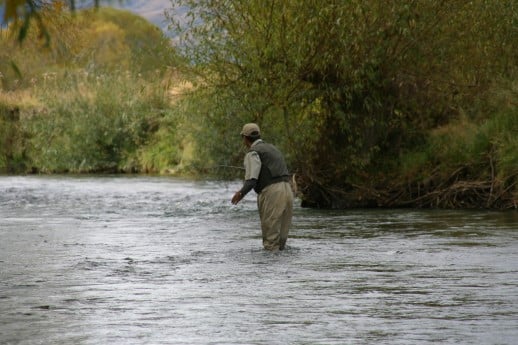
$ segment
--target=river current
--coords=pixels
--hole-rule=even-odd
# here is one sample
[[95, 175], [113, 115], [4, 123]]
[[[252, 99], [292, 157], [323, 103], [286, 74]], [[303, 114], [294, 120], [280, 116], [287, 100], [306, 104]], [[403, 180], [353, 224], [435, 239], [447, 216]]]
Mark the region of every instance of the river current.
[[151, 344], [503, 344], [518, 344], [518, 212], [423, 210], [354, 210], [332, 211], [305, 209], [295, 204], [293, 225], [285, 251], [272, 253], [262, 250], [255, 194], [251, 193], [238, 206], [231, 205], [230, 199], [241, 182], [192, 181], [160, 177], [38, 177], [5, 177], [0, 177], [0, 344], [146, 345]]

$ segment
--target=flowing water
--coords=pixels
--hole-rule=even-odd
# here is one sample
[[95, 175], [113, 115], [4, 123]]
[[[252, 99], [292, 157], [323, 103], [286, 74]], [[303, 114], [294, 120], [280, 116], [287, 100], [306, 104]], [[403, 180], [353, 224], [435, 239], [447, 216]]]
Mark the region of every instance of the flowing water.
[[296, 208], [287, 250], [275, 254], [262, 250], [254, 192], [237, 206], [230, 205], [230, 198], [241, 182], [198, 182], [156, 177], [0, 177], [0, 344], [108, 344], [112, 345], [157, 344], [518, 344], [518, 212], [421, 210], [361, 210], [327, 211]]

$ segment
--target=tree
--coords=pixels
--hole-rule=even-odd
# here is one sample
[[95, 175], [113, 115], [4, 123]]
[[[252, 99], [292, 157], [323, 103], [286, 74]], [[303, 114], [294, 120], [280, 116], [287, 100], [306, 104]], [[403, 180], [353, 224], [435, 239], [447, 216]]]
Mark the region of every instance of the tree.
[[[284, 146], [293, 165], [309, 184], [346, 190], [355, 185], [383, 183], [383, 165], [387, 157], [397, 158], [401, 151], [424, 142], [428, 130], [449, 122], [483, 93], [494, 78], [516, 67], [516, 53], [510, 49], [516, 42], [516, 10], [516, 0], [494, 1], [482, 0], [396, 1], [280, 0], [173, 0], [169, 17], [179, 36], [182, 53], [189, 59], [205, 93], [212, 90], [213, 112], [219, 108], [218, 116], [206, 116], [216, 129], [235, 126], [244, 120], [256, 121], [267, 126]], [[175, 13], [185, 7], [190, 8], [186, 21], [176, 18]], [[379, 176], [373, 179], [366, 171], [379, 172]], [[229, 119], [228, 114], [241, 114]], [[504, 53], [505, 58], [494, 58]], [[285, 140], [279, 133], [287, 134]]]

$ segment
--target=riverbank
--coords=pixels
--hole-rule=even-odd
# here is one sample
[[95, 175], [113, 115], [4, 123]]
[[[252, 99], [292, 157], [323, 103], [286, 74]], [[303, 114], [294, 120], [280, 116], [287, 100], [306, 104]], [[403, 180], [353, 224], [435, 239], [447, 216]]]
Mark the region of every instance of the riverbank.
[[[398, 157], [379, 155], [379, 165], [371, 165], [346, 176], [329, 178], [310, 170], [295, 160], [289, 161], [296, 180], [298, 194], [304, 207], [339, 209], [348, 208], [441, 208], [457, 209], [470, 208], [504, 210], [517, 209], [518, 197], [518, 146], [516, 136], [518, 116], [511, 111], [495, 117], [479, 126], [466, 122], [462, 125], [452, 124], [430, 133], [428, 141], [414, 150], [403, 153]], [[111, 118], [74, 110], [74, 103], [63, 104], [69, 109], [49, 117], [46, 109], [32, 106], [19, 107], [16, 102], [0, 108], [0, 136], [2, 143], [0, 150], [0, 173], [20, 174], [153, 174], [202, 179], [206, 178], [225, 180], [242, 178], [242, 170], [234, 168], [241, 165], [242, 153], [230, 155], [214, 154], [213, 147], [206, 148], [201, 142], [188, 142], [177, 129], [181, 121], [173, 121], [173, 113], [165, 97], [161, 104], [164, 115], [157, 116], [122, 108]], [[124, 92], [123, 103], [132, 92]], [[217, 159], [228, 164], [216, 164]], [[143, 108], [148, 99], [142, 98]], [[128, 111], [134, 113], [135, 117], [128, 116]]]
[[[70, 13], [62, 6], [44, 8], [41, 22], [52, 36], [51, 46], [43, 49], [36, 30], [29, 30], [22, 44], [11, 39], [18, 29], [14, 25], [0, 33], [0, 172], [15, 174], [147, 173], [227, 180], [242, 179], [241, 165], [244, 153], [238, 132], [244, 123], [255, 121], [262, 127], [263, 139], [280, 147], [297, 182], [299, 196], [305, 206], [319, 208], [349, 208], [382, 207], [516, 209], [518, 197], [518, 90], [515, 42], [512, 20], [504, 3], [481, 2], [465, 8], [461, 1], [446, 11], [445, 4], [417, 2], [410, 7], [403, 1], [380, 6], [377, 2], [345, 2], [332, 11], [325, 5], [285, 1], [274, 4], [275, 11], [264, 12], [258, 3], [239, 10], [209, 2], [206, 9], [193, 9], [192, 18], [208, 9], [222, 12], [238, 24], [227, 27], [210, 16], [200, 21], [176, 23], [180, 32], [194, 46], [174, 46], [157, 28], [129, 13], [108, 9]], [[362, 28], [364, 20], [356, 22], [348, 13], [365, 13], [380, 20]], [[271, 23], [270, 39], [260, 30], [265, 22]], [[258, 27], [258, 31], [235, 32], [237, 27]], [[451, 13], [463, 14], [451, 26]], [[239, 41], [227, 40], [233, 34], [240, 36]], [[300, 47], [288, 45], [287, 41], [300, 42]], [[322, 48], [321, 42], [334, 42]]]
[[477, 180], [463, 180], [460, 176], [464, 169], [460, 169], [451, 175], [450, 179], [440, 180], [430, 180], [426, 184], [420, 181], [415, 181], [411, 183], [394, 183], [379, 187], [365, 186], [354, 186], [347, 191], [343, 190], [331, 189], [314, 184], [305, 185], [301, 184], [302, 188], [306, 188], [302, 205], [306, 207], [339, 209], [362, 208], [418, 208], [441, 209], [480, 209], [503, 210], [518, 210], [518, 200], [516, 196], [517, 182], [516, 175], [509, 177], [506, 181], [494, 180], [481, 181]]

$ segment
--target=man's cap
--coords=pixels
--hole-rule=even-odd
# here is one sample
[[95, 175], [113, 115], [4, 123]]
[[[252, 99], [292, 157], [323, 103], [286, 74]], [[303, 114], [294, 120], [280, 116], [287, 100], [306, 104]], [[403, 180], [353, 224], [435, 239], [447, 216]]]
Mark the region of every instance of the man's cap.
[[254, 123], [248, 123], [244, 125], [240, 134], [244, 136], [260, 135], [260, 130], [258, 125]]

